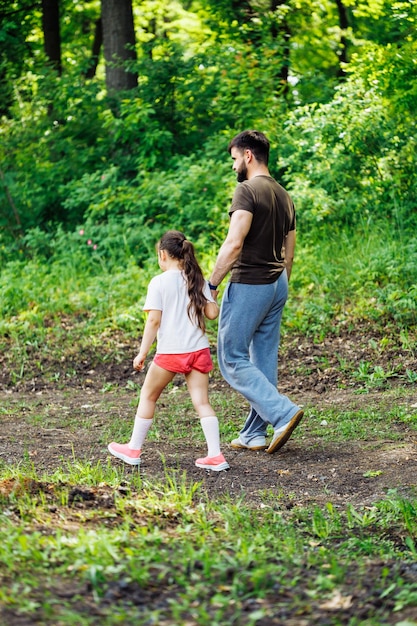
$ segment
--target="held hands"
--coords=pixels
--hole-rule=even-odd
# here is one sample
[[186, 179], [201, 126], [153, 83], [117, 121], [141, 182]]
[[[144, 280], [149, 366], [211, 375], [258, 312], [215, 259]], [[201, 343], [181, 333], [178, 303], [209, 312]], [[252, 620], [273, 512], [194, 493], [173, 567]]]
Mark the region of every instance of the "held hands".
[[208, 285], [210, 289], [211, 294], [214, 300], [217, 301], [218, 296], [219, 292], [218, 287], [217, 285], [214, 285], [208, 281]]

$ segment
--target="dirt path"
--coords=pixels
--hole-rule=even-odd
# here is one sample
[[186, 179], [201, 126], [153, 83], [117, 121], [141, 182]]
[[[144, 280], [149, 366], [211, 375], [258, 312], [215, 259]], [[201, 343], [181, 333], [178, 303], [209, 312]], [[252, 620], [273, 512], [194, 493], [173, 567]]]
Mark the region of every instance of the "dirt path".
[[[303, 337], [284, 338], [280, 358], [280, 389], [306, 408], [306, 416], [293, 438], [276, 454], [233, 450], [225, 440], [223, 447], [231, 466], [228, 472], [206, 474], [194, 467], [194, 457], [202, 450], [190, 450], [188, 441], [148, 442], [140, 471], [150, 479], [164, 477], [165, 467], [185, 470], [192, 480], [203, 480], [206, 491], [211, 497], [227, 492], [234, 497], [242, 496], [255, 503], [269, 491], [291, 503], [303, 504], [330, 501], [336, 504], [364, 505], [383, 497], [391, 488], [405, 494], [415, 488], [417, 474], [416, 431], [399, 422], [393, 425], [392, 436], [383, 441], [349, 440], [341, 444], [329, 443], [326, 437], [315, 437], [308, 419], [309, 409], [318, 413], [325, 408], [340, 413], [372, 406], [382, 414], [396, 403], [405, 403], [411, 413], [417, 411], [417, 386], [407, 382], [406, 372], [417, 372], [417, 362], [411, 341], [405, 348], [396, 333], [389, 336], [363, 330], [330, 337], [318, 344]], [[98, 354], [84, 352], [77, 357], [56, 363], [52, 355], [42, 360], [42, 367], [25, 365], [26, 376], [13, 385], [6, 354], [0, 358], [3, 367], [0, 379], [0, 399], [2, 407], [0, 442], [0, 458], [8, 464], [29, 459], [37, 470], [51, 472], [72, 458], [96, 462], [108, 459], [106, 433], [112, 420], [133, 415], [131, 403], [136, 393], [127, 391], [130, 382], [141, 382], [131, 368], [132, 346], [118, 338], [119, 357], [103, 359], [103, 346]], [[230, 396], [229, 387], [215, 370], [210, 388]], [[385, 374], [387, 380], [372, 380], [373, 371]], [[114, 386], [123, 392], [102, 392]], [[242, 398], [241, 404], [243, 416], [247, 405]], [[62, 384], [64, 378], [69, 381], [64, 389]], [[383, 383], [380, 390], [374, 384]], [[407, 391], [402, 398], [401, 389]]]
[[[190, 448], [189, 441], [147, 442], [143, 455], [141, 469], [142, 477], [151, 480], [163, 480], [167, 469], [185, 470], [190, 480], [203, 482], [204, 489], [210, 498], [227, 493], [234, 499], [240, 497], [255, 505], [278, 498], [289, 506], [297, 505], [320, 504], [330, 501], [336, 506], [355, 505], [368, 505], [384, 497], [392, 488], [407, 497], [416, 488], [417, 464], [417, 432], [400, 423], [393, 425], [392, 437], [382, 441], [363, 440], [334, 443], [310, 434], [311, 428], [308, 417], [309, 409], [318, 409], [322, 406], [331, 407], [338, 411], [353, 410], [361, 405], [380, 402], [381, 394], [356, 395], [350, 391], [332, 391], [323, 396], [315, 393], [303, 394], [306, 416], [297, 433], [282, 450], [272, 455], [263, 452], [236, 451], [225, 441], [222, 447], [232, 468], [227, 472], [213, 473], [203, 472], [194, 466], [194, 459], [202, 450]], [[1, 418], [0, 457], [5, 463], [31, 462], [39, 474], [52, 473], [74, 460], [79, 460], [105, 463], [108, 457], [105, 434], [114, 419], [133, 416], [131, 402], [133, 393], [104, 394], [94, 389], [72, 389], [70, 393], [54, 392], [46, 388], [38, 392], [0, 393], [1, 405], [10, 407]]]

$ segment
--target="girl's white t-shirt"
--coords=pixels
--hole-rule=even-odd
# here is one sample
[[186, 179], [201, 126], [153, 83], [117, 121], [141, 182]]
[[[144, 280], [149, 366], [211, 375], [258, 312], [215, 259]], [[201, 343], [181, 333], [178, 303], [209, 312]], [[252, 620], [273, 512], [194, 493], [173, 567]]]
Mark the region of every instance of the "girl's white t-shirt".
[[[152, 278], [149, 284], [145, 303], [143, 308], [145, 311], [154, 310], [162, 311], [161, 322], [157, 335], [157, 354], [179, 354], [197, 351], [209, 347], [209, 343], [207, 337], [197, 325], [190, 320], [187, 311], [189, 299], [186, 280], [182, 271], [174, 269], [164, 272]], [[214, 302], [207, 281], [204, 288], [204, 294], [208, 301]]]

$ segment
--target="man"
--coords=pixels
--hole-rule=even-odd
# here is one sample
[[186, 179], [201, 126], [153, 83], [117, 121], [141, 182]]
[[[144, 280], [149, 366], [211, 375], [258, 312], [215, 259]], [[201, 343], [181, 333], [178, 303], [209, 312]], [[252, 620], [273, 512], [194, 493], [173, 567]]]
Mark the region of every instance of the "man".
[[[210, 288], [216, 297], [219, 284], [231, 270], [231, 275], [223, 295], [219, 320], [218, 349], [219, 368], [226, 381], [247, 399], [251, 407], [248, 417], [238, 438], [231, 442], [232, 447], [253, 450], [265, 449], [269, 453], [273, 453], [284, 445], [303, 417], [303, 410], [277, 391], [278, 371], [278, 354], [282, 313], [288, 294], [288, 280], [291, 274], [295, 245], [295, 210], [290, 196], [270, 175], [268, 167], [269, 153], [269, 141], [262, 132], [247, 130], [234, 137], [228, 147], [239, 184], [233, 196], [228, 234], [220, 249], [210, 280]], [[270, 445], [266, 444], [267, 424], [272, 424], [274, 432]]]

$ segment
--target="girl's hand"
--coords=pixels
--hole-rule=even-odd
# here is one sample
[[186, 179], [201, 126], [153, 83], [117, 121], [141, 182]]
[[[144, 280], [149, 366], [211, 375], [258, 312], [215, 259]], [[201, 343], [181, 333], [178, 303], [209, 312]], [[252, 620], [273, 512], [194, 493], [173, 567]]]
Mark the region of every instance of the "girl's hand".
[[134, 358], [133, 363], [133, 368], [138, 371], [139, 371], [143, 370], [146, 357], [146, 354], [140, 353]]
[[[204, 313], [207, 318], [211, 320], [213, 320], [217, 318], [220, 310], [218, 305], [217, 302], [207, 302], [204, 309]], [[212, 294], [214, 293], [213, 291]]]

